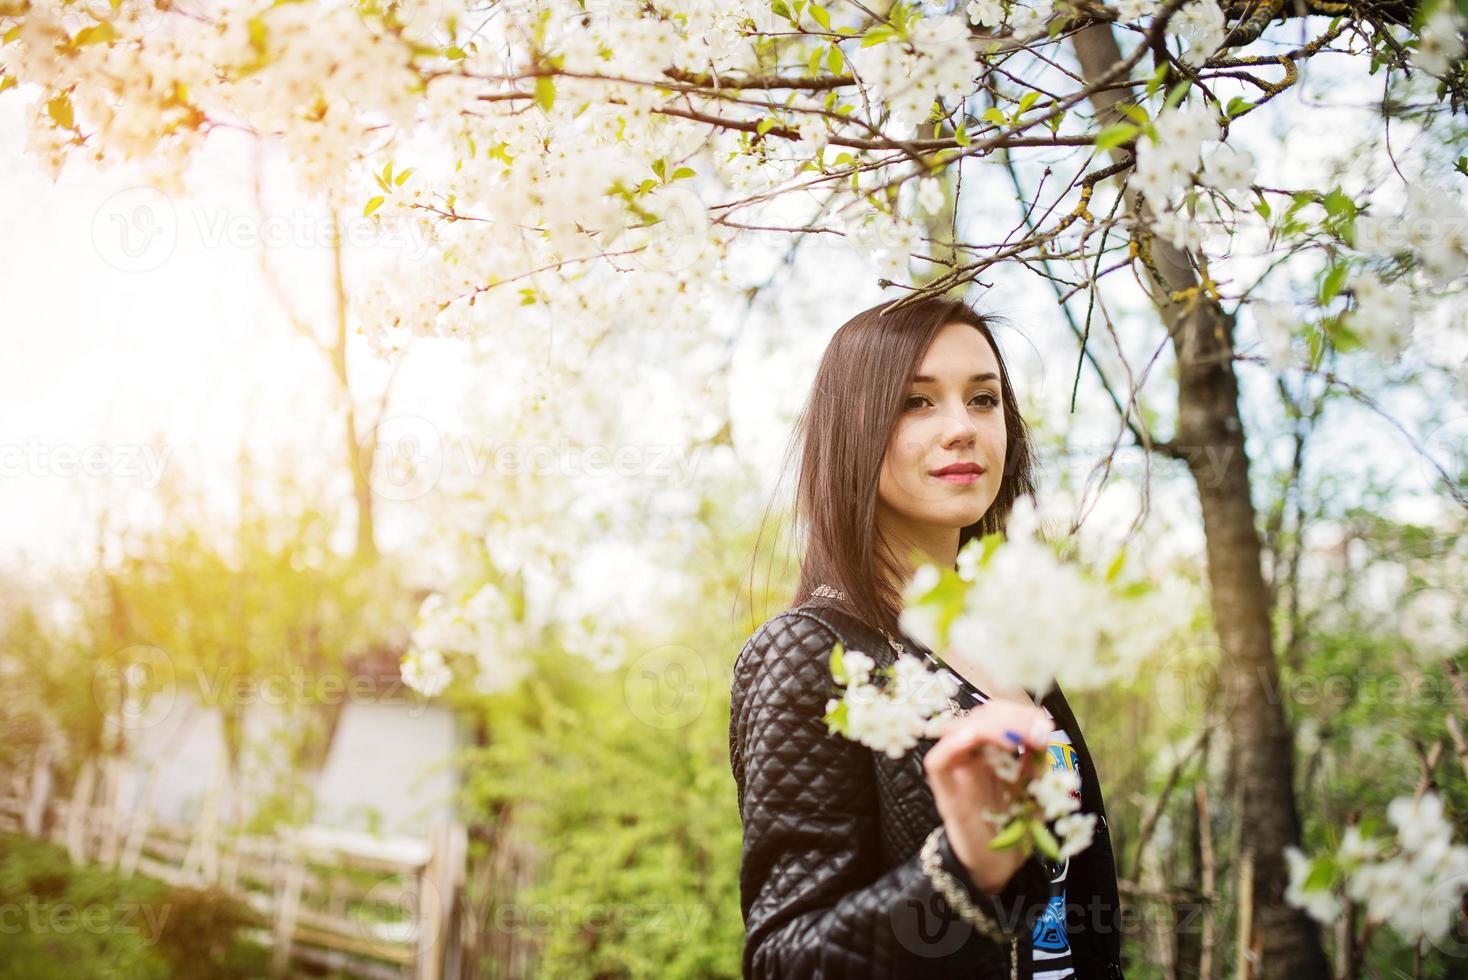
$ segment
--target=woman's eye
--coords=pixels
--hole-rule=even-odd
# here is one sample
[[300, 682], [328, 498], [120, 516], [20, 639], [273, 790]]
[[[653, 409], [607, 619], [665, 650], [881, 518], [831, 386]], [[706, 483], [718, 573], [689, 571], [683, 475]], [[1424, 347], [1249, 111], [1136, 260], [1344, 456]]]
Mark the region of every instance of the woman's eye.
[[[986, 408], [997, 408], [1000, 403], [998, 396], [991, 392], [986, 391], [976, 394], [971, 400], [978, 400]], [[930, 404], [928, 397], [922, 394], [912, 394], [906, 398], [905, 406], [909, 411], [921, 407], [926, 403]]]

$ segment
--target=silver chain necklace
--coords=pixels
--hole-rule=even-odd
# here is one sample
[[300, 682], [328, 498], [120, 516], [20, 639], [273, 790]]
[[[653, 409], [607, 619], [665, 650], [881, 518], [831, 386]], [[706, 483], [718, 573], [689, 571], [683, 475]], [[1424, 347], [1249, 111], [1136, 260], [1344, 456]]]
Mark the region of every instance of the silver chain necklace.
[[[844, 592], [823, 583], [817, 585], [812, 591], [811, 595], [845, 601], [846, 597]], [[884, 629], [879, 629], [897, 655], [901, 656], [906, 652], [904, 646], [894, 637]]]

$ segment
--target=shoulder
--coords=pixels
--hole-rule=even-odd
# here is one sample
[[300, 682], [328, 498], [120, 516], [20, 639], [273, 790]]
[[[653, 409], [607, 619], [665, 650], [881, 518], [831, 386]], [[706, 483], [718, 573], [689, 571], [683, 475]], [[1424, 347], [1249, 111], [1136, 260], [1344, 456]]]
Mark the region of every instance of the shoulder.
[[751, 697], [762, 700], [775, 697], [785, 700], [819, 700], [823, 706], [831, 687], [830, 654], [841, 638], [835, 630], [802, 606], [783, 611], [765, 621], [746, 641], [735, 662], [732, 690], [735, 701]]

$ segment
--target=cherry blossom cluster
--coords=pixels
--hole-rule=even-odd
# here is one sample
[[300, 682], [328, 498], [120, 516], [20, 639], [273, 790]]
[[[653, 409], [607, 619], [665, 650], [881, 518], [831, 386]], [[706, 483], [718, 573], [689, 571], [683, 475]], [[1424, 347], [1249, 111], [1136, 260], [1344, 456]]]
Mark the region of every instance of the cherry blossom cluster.
[[1074, 689], [1099, 687], [1131, 675], [1139, 664], [1185, 626], [1183, 609], [1149, 582], [1123, 579], [1121, 553], [1102, 574], [1079, 561], [1062, 558], [1055, 545], [1042, 539], [1033, 505], [1026, 498], [1015, 505], [1004, 540], [998, 534], [970, 541], [958, 554], [956, 570], [943, 570], [929, 563], [919, 567], [904, 592], [904, 606], [899, 622], [904, 630], [962, 673], [970, 664], [1002, 686], [1043, 693], [1057, 677]]
[[1369, 924], [1386, 924], [1410, 943], [1441, 942], [1461, 915], [1460, 904], [1468, 888], [1468, 846], [1451, 842], [1452, 828], [1446, 817], [1441, 797], [1428, 791], [1419, 797], [1399, 796], [1387, 806], [1387, 819], [1396, 829], [1395, 841], [1376, 837], [1362, 824], [1349, 826], [1335, 851], [1309, 858], [1293, 844], [1284, 849], [1291, 877], [1285, 899], [1325, 925], [1341, 919], [1346, 901], [1361, 907]]
[[[901, 653], [889, 666], [878, 668], [870, 655], [838, 645], [831, 652], [830, 668], [834, 682], [842, 689], [841, 697], [828, 699], [824, 720], [829, 730], [897, 759], [914, 747], [920, 738], [939, 738], [954, 720], [953, 706], [959, 683], [951, 673], [929, 670], [922, 658]], [[1035, 845], [1054, 860], [1063, 860], [1086, 849], [1094, 838], [1096, 815], [1079, 813], [1079, 776], [1072, 770], [1049, 766], [1026, 784], [1026, 795], [1015, 799], [1003, 812], [986, 814], [998, 829], [992, 844], [995, 848]], [[985, 743], [985, 759], [1000, 779], [1013, 784], [1020, 776], [1022, 758], [1006, 748]]]

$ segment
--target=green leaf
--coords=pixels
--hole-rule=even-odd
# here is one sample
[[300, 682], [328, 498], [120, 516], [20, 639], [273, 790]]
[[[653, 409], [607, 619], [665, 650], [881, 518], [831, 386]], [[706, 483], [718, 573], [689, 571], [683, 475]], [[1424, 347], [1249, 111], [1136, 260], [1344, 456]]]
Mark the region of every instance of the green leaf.
[[0, 94], [9, 89], [18, 85], [17, 80], [12, 76], [0, 73]]
[[1224, 113], [1230, 118], [1236, 118], [1254, 107], [1254, 103], [1242, 97], [1236, 96], [1229, 100]]
[[829, 31], [831, 27], [829, 15], [825, 8], [818, 4], [812, 3], [808, 8], [811, 16], [824, 30]]
[[828, 731], [845, 735], [849, 729], [848, 704], [843, 700], [839, 700], [836, 705], [824, 714], [823, 719], [827, 725]]
[[981, 118], [994, 124], [1000, 126], [1004, 126], [1008, 125], [1009, 119], [1001, 110], [996, 107], [989, 107], [984, 112]]
[[394, 182], [396, 186], [401, 186], [411, 175], [414, 171], [415, 168], [409, 168], [397, 176]]
[[1306, 332], [1306, 338], [1309, 355], [1309, 361], [1312, 366], [1318, 366], [1324, 353], [1325, 331], [1324, 323], [1321, 329], [1311, 329]]
[[1358, 335], [1347, 326], [1341, 317], [1335, 317], [1321, 322], [1323, 326], [1328, 323], [1330, 327], [1330, 340], [1337, 350], [1343, 353], [1348, 353], [1362, 348], [1362, 342]]
[[757, 134], [763, 136], [778, 124], [778, 120], [772, 116], [767, 116], [758, 123], [757, 128]]
[[994, 850], [999, 850], [1012, 846], [1023, 838], [1028, 821], [1021, 817], [1016, 817], [989, 842], [988, 847]]
[[1133, 104], [1121, 104], [1117, 106], [1120, 111], [1140, 125], [1147, 125], [1150, 121], [1150, 117], [1144, 107]]
[[1096, 136], [1095, 145], [1098, 152], [1102, 152], [1121, 145], [1134, 138], [1140, 131], [1140, 127], [1131, 123], [1119, 123], [1103, 128]]
[[830, 667], [833, 678], [840, 684], [844, 685], [848, 683], [849, 677], [845, 668], [842, 643], [838, 641], [833, 648], [830, 659]]
[[553, 76], [543, 75], [536, 78], [534, 93], [534, 102], [543, 111], [548, 112], [552, 109], [555, 98], [555, 84]]
[[1353, 200], [1340, 189], [1336, 188], [1327, 193], [1322, 200], [1322, 204], [1331, 218], [1354, 218], [1358, 210]]
[[367, 202], [363, 212], [364, 217], [369, 216], [384, 203], [385, 197], [379, 195], [372, 198]]
[[956, 128], [954, 134], [955, 142], [962, 147], [966, 147], [970, 145], [971, 141], [966, 131], [965, 125], [961, 123]]
[[809, 75], [814, 75], [818, 74], [824, 53], [820, 47], [815, 47], [811, 52], [807, 66]]
[[1165, 80], [1169, 66], [1165, 63], [1158, 66], [1149, 79], [1146, 88], [1146, 92], [1147, 98], [1153, 98], [1161, 88]]
[[1060, 851], [1059, 844], [1044, 822], [1040, 820], [1032, 820], [1030, 824], [1030, 829], [1038, 849], [1053, 861], [1058, 861], [1060, 857]]
[[1336, 862], [1328, 856], [1321, 856], [1312, 860], [1310, 870], [1301, 887], [1301, 891], [1316, 891], [1327, 890], [1333, 885], [1337, 875]]
[[1152, 583], [1145, 580], [1137, 580], [1129, 583], [1120, 590], [1120, 594], [1123, 599], [1134, 599], [1139, 598], [1153, 591], [1155, 587]]
[[844, 59], [840, 49], [837, 45], [833, 44], [829, 47], [826, 63], [827, 69], [834, 75], [840, 75], [844, 67]]
[[1164, 108], [1170, 108], [1178, 105], [1190, 87], [1191, 82], [1185, 80], [1177, 83], [1170, 90], [1164, 102]]
[[771, 11], [778, 16], [795, 23], [795, 19], [788, 5], [782, 0], [772, 0], [770, 7]]
[[76, 49], [90, 44], [110, 42], [118, 37], [116, 30], [110, 22], [104, 21], [82, 29], [71, 40], [71, 45]]
[[1119, 575], [1124, 565], [1126, 556], [1125, 547], [1119, 550], [1114, 558], [1109, 564], [1105, 573], [1105, 581], [1108, 583], [1113, 583]]
[[1272, 208], [1261, 195], [1254, 206], [1254, 210], [1268, 223], [1272, 214]]
[[688, 166], [683, 166], [678, 168], [674, 171], [669, 179], [671, 181], [696, 176], [696, 171]]
[[50, 99], [47, 103], [47, 112], [51, 119], [61, 128], [71, 130], [74, 126], [74, 117], [73, 108], [68, 95], [64, 93]]
[[1021, 115], [1031, 107], [1040, 98], [1040, 93], [1032, 90], [1025, 93], [1020, 100], [1016, 114]]
[[1319, 292], [1319, 301], [1322, 306], [1327, 305], [1340, 293], [1344, 286], [1349, 266], [1341, 262], [1330, 267], [1323, 276]]
[[863, 36], [860, 47], [864, 48], [887, 41], [896, 35], [895, 31], [890, 25], [880, 24], [869, 29]]

